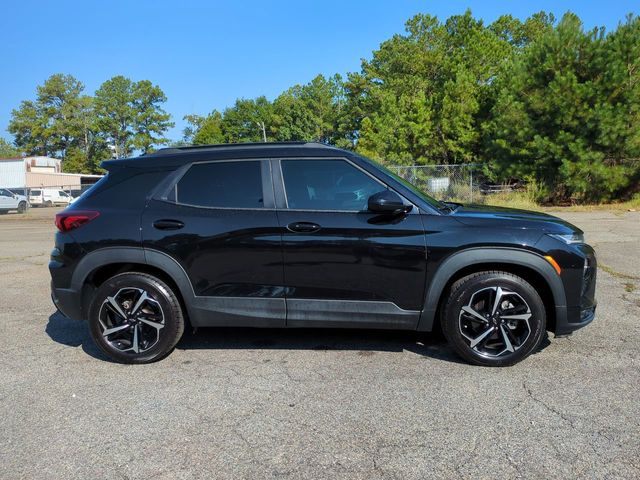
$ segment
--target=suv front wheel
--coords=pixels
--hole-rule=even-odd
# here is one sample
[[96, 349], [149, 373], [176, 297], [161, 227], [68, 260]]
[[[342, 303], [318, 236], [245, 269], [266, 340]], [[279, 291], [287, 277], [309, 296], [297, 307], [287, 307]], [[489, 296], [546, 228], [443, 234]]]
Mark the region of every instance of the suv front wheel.
[[493, 271], [475, 273], [459, 279], [452, 285], [449, 297], [443, 312], [442, 324], [444, 335], [458, 354], [471, 363], [484, 366], [507, 366], [515, 364], [529, 355], [538, 347], [544, 336], [546, 319], [544, 304], [536, 290], [523, 278], [506, 272]]
[[104, 282], [97, 290], [89, 311], [89, 325], [92, 338], [102, 351], [110, 358], [121, 363], [148, 363], [159, 360], [169, 354], [182, 336], [184, 329], [184, 318], [179, 300], [169, 286], [156, 277], [143, 273], [124, 273], [115, 276]]

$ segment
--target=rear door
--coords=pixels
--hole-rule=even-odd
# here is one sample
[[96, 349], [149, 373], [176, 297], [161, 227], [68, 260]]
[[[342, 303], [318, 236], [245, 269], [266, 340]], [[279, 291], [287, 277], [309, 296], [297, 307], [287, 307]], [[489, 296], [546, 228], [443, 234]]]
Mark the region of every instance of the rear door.
[[407, 215], [380, 215], [367, 211], [368, 197], [389, 187], [350, 160], [338, 159], [285, 159], [273, 161], [274, 181], [279, 220], [283, 237], [284, 282], [287, 288], [287, 326], [368, 327], [410, 329], [416, 328], [423, 302], [426, 271], [426, 245], [422, 221], [416, 207]]
[[36, 189], [34, 189], [29, 192], [29, 203], [33, 205], [39, 204], [38, 205], [43, 203], [42, 196], [42, 190]]
[[191, 318], [192, 324], [200, 326], [285, 326], [285, 313], [281, 243], [277, 217], [274, 204], [269, 162], [264, 160], [225, 160], [193, 163], [176, 172], [174, 181], [160, 197], [151, 199], [142, 216], [142, 236], [144, 249], [165, 253], [177, 262], [188, 275], [195, 297], [193, 306], [197, 317]]

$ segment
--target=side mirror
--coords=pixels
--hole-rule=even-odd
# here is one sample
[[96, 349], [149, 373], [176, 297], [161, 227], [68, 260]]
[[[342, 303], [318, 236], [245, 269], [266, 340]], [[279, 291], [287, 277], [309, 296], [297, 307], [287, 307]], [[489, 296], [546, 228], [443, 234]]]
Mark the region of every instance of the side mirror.
[[412, 205], [405, 205], [401, 197], [391, 190], [385, 190], [372, 195], [368, 200], [368, 210], [375, 213], [384, 214], [390, 214], [395, 215], [403, 213], [408, 213], [413, 208]]

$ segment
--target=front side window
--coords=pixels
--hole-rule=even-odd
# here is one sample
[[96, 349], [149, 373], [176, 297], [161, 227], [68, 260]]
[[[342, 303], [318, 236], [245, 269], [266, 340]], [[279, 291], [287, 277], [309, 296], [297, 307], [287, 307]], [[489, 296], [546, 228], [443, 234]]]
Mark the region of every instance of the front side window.
[[372, 195], [381, 191], [386, 190], [385, 186], [348, 162], [343, 160], [282, 160], [281, 164], [288, 205], [290, 209], [319, 210], [352, 211], [363, 211], [367, 209], [368, 198]]
[[196, 206], [215, 208], [263, 208], [264, 204], [263, 200], [261, 170], [261, 165], [259, 161], [234, 161], [232, 162], [216, 162], [197, 164], [192, 165], [176, 185], [175, 198], [178, 203]]
[[7, 190], [1, 189], [0, 190], [0, 196], [12, 197], [12, 193], [11, 195]]

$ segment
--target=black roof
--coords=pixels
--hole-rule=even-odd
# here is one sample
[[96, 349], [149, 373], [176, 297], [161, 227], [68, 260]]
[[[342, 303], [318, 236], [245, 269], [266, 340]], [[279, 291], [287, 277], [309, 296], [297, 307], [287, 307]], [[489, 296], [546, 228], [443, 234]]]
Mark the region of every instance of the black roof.
[[253, 158], [321, 157], [328, 157], [333, 156], [348, 157], [353, 156], [352, 152], [317, 142], [268, 142], [266, 143], [247, 143], [187, 146], [163, 148], [151, 154], [130, 158], [105, 161], [101, 165], [107, 169], [113, 166], [124, 166], [138, 168], [169, 167], [178, 166], [196, 161]]

